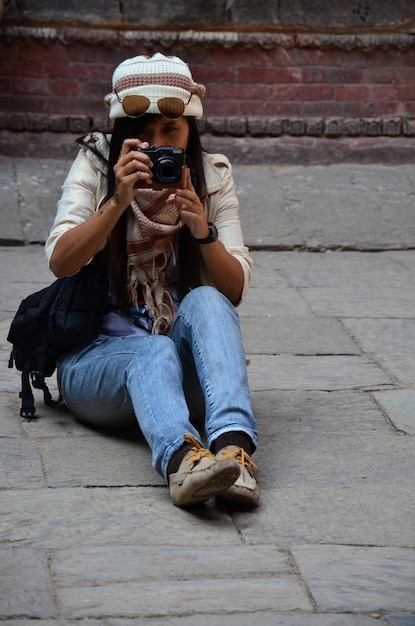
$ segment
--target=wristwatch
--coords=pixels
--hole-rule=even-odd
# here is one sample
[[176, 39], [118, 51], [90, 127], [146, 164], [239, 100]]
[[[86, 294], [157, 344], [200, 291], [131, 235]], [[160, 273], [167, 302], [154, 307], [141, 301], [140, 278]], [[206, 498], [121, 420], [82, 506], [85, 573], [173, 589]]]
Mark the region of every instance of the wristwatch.
[[214, 242], [218, 239], [218, 232], [216, 227], [214, 223], [208, 222], [209, 230], [209, 234], [207, 237], [203, 238], [194, 238], [194, 241], [198, 243], [199, 244], [206, 244]]

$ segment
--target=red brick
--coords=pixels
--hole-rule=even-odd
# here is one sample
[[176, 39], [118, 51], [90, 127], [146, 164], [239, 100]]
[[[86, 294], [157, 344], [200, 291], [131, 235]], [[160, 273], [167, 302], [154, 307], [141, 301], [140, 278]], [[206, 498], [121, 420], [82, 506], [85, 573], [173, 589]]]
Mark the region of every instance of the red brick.
[[48, 80], [47, 83], [48, 93], [52, 95], [58, 96], [75, 98], [81, 94], [80, 86], [78, 81], [61, 79], [59, 80]]
[[277, 85], [273, 85], [271, 92], [272, 97], [278, 100], [304, 101], [323, 100], [329, 100], [334, 99], [335, 93], [334, 87], [330, 85], [295, 85], [291, 86]]
[[368, 106], [366, 115], [370, 114], [374, 116], [389, 115], [394, 115], [399, 113], [399, 109], [400, 103], [394, 101], [378, 100], [374, 100], [368, 104]]
[[338, 85], [336, 88], [336, 99], [340, 101], [361, 101], [368, 100], [371, 96], [370, 87], [363, 85]]
[[41, 112], [45, 111], [45, 101], [43, 97], [31, 96], [18, 97], [7, 95], [0, 95], [0, 109], [5, 111], [14, 112], [25, 112], [23, 111]]
[[271, 94], [271, 88], [267, 85], [262, 85], [260, 90], [257, 85], [225, 84], [209, 84], [209, 94], [218, 100], [236, 99], [240, 100], [251, 99], [259, 100], [269, 98]]
[[206, 116], [221, 116], [225, 117], [232, 116], [237, 116], [243, 114], [243, 110], [239, 100], [228, 100], [224, 101], [212, 100], [204, 100], [204, 112]]
[[404, 114], [408, 116], [415, 116], [415, 102], [413, 101], [409, 102], [404, 102], [403, 101], [402, 106], [404, 110]]
[[396, 100], [397, 98], [396, 94], [399, 89], [400, 88], [394, 85], [390, 86], [388, 85], [376, 85], [371, 88], [373, 98], [379, 100]]
[[415, 83], [412, 84], [397, 85], [395, 89], [396, 99], [400, 101], [410, 101], [415, 102]]
[[260, 103], [255, 106], [251, 103], [241, 106], [242, 113], [245, 115], [253, 114], [254, 115], [266, 115], [270, 117], [283, 116], [298, 116], [302, 114], [302, 107], [300, 102], [291, 102], [289, 101], [281, 102], [275, 99], [264, 102]]
[[0, 93], [4, 94], [8, 94], [12, 93], [12, 88], [13, 82], [11, 79], [0, 76]]
[[234, 83], [236, 80], [237, 69], [233, 66], [229, 67], [222, 67], [214, 68], [210, 67], [198, 68], [197, 71], [192, 67], [192, 74], [195, 81], [204, 84], [214, 82], [222, 83], [225, 82]]
[[266, 67], [261, 69], [257, 67], [240, 67], [237, 71], [237, 81], [243, 84], [275, 84], [298, 83], [301, 81], [301, 68], [270, 68]]
[[50, 62], [45, 65], [45, 76], [51, 79], [57, 79], [61, 78], [83, 80], [91, 79], [107, 80], [110, 85], [113, 71], [105, 64], [79, 63], [72, 63], [68, 64]]
[[31, 94], [48, 95], [48, 85], [46, 79], [29, 78], [25, 78], [17, 77], [13, 84], [12, 91], [17, 94], [23, 94], [27, 95]]
[[111, 81], [105, 81], [101, 82], [94, 80], [88, 81], [83, 81], [79, 83], [79, 91], [80, 95], [87, 96], [96, 95], [98, 100], [102, 100], [111, 90]]

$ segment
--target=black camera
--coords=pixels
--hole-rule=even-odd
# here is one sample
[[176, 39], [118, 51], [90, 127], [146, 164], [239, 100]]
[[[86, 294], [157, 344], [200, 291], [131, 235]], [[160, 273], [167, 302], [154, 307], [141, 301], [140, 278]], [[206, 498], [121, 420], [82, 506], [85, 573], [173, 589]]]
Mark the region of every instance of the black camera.
[[137, 185], [140, 187], [163, 188], [168, 187], [184, 187], [184, 173], [183, 168], [186, 164], [186, 154], [184, 150], [180, 148], [160, 146], [162, 147], [151, 147], [140, 151], [148, 155], [153, 163], [152, 174], [152, 181], [151, 185], [142, 181]]

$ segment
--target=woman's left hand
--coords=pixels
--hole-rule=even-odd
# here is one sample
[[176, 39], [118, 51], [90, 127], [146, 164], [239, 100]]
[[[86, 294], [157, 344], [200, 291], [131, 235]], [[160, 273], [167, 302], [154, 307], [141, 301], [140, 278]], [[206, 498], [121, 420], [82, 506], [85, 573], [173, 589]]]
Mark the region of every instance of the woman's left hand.
[[191, 179], [190, 170], [186, 166], [186, 183], [184, 188], [177, 189], [168, 197], [168, 201], [176, 203], [179, 208], [181, 220], [189, 229], [193, 237], [198, 238], [203, 238], [209, 236], [209, 227], [202, 203], [194, 188]]

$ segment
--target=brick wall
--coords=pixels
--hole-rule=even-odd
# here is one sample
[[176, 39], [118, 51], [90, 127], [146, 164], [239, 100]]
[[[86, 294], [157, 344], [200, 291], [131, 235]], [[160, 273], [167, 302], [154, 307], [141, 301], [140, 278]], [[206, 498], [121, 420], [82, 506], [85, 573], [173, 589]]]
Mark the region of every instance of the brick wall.
[[[189, 63], [196, 81], [206, 84], [205, 116], [200, 126], [211, 146], [227, 150], [235, 160], [254, 157], [264, 160], [329, 162], [358, 155], [362, 160], [411, 161], [415, 129], [415, 38], [407, 21], [387, 27], [326, 27], [321, 29], [281, 27], [267, 30], [245, 26], [232, 30], [179, 30], [107, 28], [66, 25], [44, 25], [13, 18], [3, 22], [0, 52], [0, 152], [10, 154], [60, 154], [67, 149], [71, 139], [93, 128], [110, 129], [103, 97], [109, 91], [114, 67], [125, 58], [142, 53], [150, 54], [158, 50], [179, 56]], [[365, 16], [363, 3], [351, 3], [359, 7]]]

